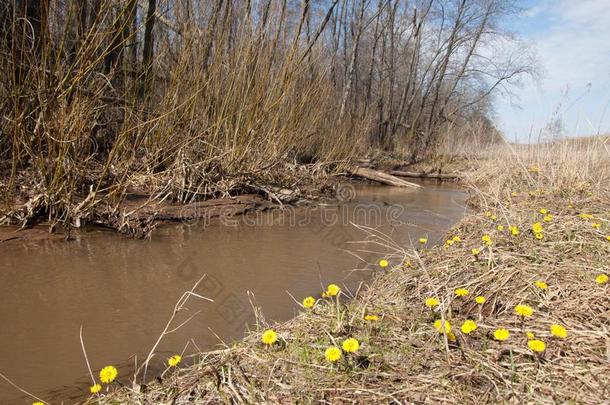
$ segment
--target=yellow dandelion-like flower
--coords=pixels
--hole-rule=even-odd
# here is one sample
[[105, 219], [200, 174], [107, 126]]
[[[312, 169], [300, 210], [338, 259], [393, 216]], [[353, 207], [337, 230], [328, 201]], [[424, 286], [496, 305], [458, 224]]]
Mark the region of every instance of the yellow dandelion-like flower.
[[497, 228], [498, 231], [503, 231], [505, 227], [502, 225], [498, 225]]
[[277, 341], [278, 337], [277, 334], [274, 330], [270, 329], [264, 331], [261, 337], [262, 344], [263, 343], [267, 345], [271, 345], [273, 344]]
[[485, 216], [489, 218], [490, 217], [493, 215], [490, 211], [486, 211], [485, 214]]
[[95, 394], [101, 391], [102, 387], [100, 384], [96, 383], [97, 384], [91, 385], [89, 389], [92, 394]]
[[599, 223], [592, 223], [591, 226], [595, 229], [599, 230], [601, 228], [601, 224]]
[[474, 331], [478, 328], [478, 326], [475, 321], [468, 319], [470, 320], [467, 320], [462, 324], [461, 329], [462, 333], [467, 334], [469, 334]]
[[566, 206], [571, 209], [574, 207], [572, 203], [570, 203]]
[[450, 331], [450, 332], [447, 333], [447, 337], [448, 341], [452, 342], [456, 342], [457, 340], [457, 338], [454, 333]]
[[508, 330], [501, 328], [500, 329], [496, 329], [493, 334], [495, 340], [502, 341], [504, 341], [508, 339], [510, 335], [510, 333]]
[[512, 193], [511, 191], [511, 196], [514, 197], [518, 196], [518, 193], [514, 191]]
[[606, 240], [609, 241], [610, 241], [610, 235], [608, 235], [607, 237], [606, 235]]
[[437, 298], [433, 297], [430, 297], [425, 300], [425, 305], [429, 307], [429, 308], [433, 308], [439, 305], [439, 301]]
[[347, 353], [352, 353], [356, 352], [359, 348], [359, 342], [357, 339], [353, 338], [348, 338], [343, 342], [342, 346], [343, 350]]
[[539, 166], [535, 165], [534, 165], [530, 167], [529, 170], [530, 173], [539, 173], [541, 170]]
[[476, 256], [476, 255], [480, 254], [480, 250], [478, 248], [474, 248], [471, 250], [472, 254]]
[[516, 314], [523, 317], [530, 317], [532, 316], [534, 311], [530, 306], [523, 304], [518, 304], [520, 305], [516, 305], [514, 309]]
[[476, 303], [481, 305], [485, 303], [486, 302], [486, 298], [482, 296], [478, 296], [474, 298]]
[[526, 334], [528, 340], [536, 339], [535, 338], [535, 336], [533, 332], [529, 331], [527, 331]]
[[440, 319], [439, 319], [434, 322], [434, 328], [440, 333], [450, 333], [451, 331], [451, 327], [450, 323], [446, 320], [444, 321]]
[[544, 290], [548, 288], [548, 284], [547, 283], [543, 281], [538, 280], [534, 282], [534, 285], [540, 289]]
[[46, 405], [42, 402], [38, 401], [39, 402], [35, 402], [31, 405]]
[[496, 221], [497, 220], [497, 216], [495, 215], [491, 215], [490, 218], [492, 221]]
[[99, 376], [102, 383], [108, 384], [115, 380], [116, 376], [117, 378], [118, 373], [117, 369], [113, 366], [106, 366], [100, 370]]
[[545, 350], [546, 346], [544, 342], [540, 340], [534, 339], [528, 341], [528, 348], [534, 352], [542, 352]]
[[482, 240], [486, 245], [490, 246], [494, 243], [489, 235], [484, 235], [482, 236]]
[[516, 226], [509, 226], [509, 229], [511, 233], [511, 235], [516, 236], [520, 234], [520, 229]]
[[327, 287], [327, 291], [326, 291], [328, 296], [334, 296], [338, 295], [341, 290], [340, 287], [334, 284], [329, 284]]
[[372, 321], [370, 322], [378, 321], [378, 316], [373, 314], [368, 314], [370, 315], [367, 315], [363, 318], [367, 321]]
[[454, 243], [453, 239], [447, 239], [445, 243], [446, 247], [452, 246]]
[[463, 288], [459, 288], [455, 290], [455, 295], [460, 297], [465, 296], [466, 296], [470, 293], [469, 292], [467, 289]]
[[567, 330], [562, 325], [556, 324], [552, 324], [550, 328], [550, 331], [552, 335], [560, 338], [566, 338], [567, 336]]
[[405, 263], [404, 261], [404, 266], [408, 268], [409, 268], [413, 265], [412, 264], [410, 261], [406, 261]]
[[595, 278], [595, 282], [600, 285], [606, 284], [608, 281], [608, 276], [605, 274], [600, 274]]
[[455, 242], [461, 242], [461, 240], [460, 236], [456, 236], [458, 235], [455, 236], [451, 239]]
[[312, 308], [315, 304], [315, 298], [311, 296], [304, 298], [302, 303], [304, 308], [308, 308], [306, 309]]
[[548, 210], [543, 208], [539, 210], [539, 213], [544, 215], [548, 214]]
[[543, 221], [546, 222], [551, 222], [553, 220], [554, 216], [550, 214], [549, 215], [545, 215], [543, 218]]
[[176, 354], [177, 355], [174, 355], [169, 358], [168, 358], [167, 362], [170, 367], [174, 367], [176, 366], [181, 362], [182, 358], [180, 355]]
[[389, 264], [389, 262], [385, 259], [383, 259], [379, 261], [379, 266], [382, 268], [386, 268]]
[[428, 239], [424, 237], [420, 238], [419, 239], [419, 243], [422, 244], [422, 245], [427, 243], [428, 241]]
[[543, 233], [537, 233], [536, 232], [535, 237], [537, 240], [542, 240], [544, 237]]
[[328, 347], [325, 351], [325, 356], [326, 360], [332, 363], [333, 363], [339, 360], [342, 356], [342, 352], [339, 348], [335, 346], [330, 346], [332, 347]]
[[592, 214], [584, 213], [580, 213], [579, 216], [580, 218], [585, 220], [594, 219], [594, 216]]
[[543, 231], [543, 227], [541, 223], [537, 222], [532, 225], [532, 231], [535, 233], [541, 233]]

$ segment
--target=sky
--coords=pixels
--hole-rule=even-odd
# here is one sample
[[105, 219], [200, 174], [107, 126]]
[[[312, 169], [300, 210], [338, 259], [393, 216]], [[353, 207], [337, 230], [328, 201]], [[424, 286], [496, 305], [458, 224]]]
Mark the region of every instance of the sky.
[[521, 87], [512, 89], [516, 97], [499, 96], [496, 101], [496, 122], [509, 141], [536, 142], [541, 131], [549, 121], [558, 116], [562, 118], [565, 136], [581, 136], [602, 133], [610, 134], [610, 0], [528, 0], [521, 2], [525, 9], [520, 17], [513, 20], [509, 27], [534, 49], [542, 76], [537, 80], [524, 79]]

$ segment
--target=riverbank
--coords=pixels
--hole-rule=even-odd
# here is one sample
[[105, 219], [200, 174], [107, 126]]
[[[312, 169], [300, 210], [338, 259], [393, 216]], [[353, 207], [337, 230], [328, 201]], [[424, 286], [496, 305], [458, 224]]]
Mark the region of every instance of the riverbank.
[[[463, 174], [463, 180], [473, 193], [472, 202], [477, 211], [463, 220], [448, 234], [445, 246], [413, 248], [395, 245], [389, 237], [371, 232], [367, 239], [385, 252], [378, 258], [389, 262], [365, 289], [357, 291], [342, 290], [338, 296], [324, 298], [312, 291], [316, 304], [287, 323], [269, 325], [260, 317], [257, 329], [235, 345], [199, 355], [167, 370], [162, 379], [145, 386], [126, 386], [101, 397], [103, 403], [182, 402], [309, 402], [319, 400], [331, 402], [498, 402], [553, 403], [558, 402], [599, 403], [609, 396], [608, 324], [610, 320], [607, 277], [610, 248], [610, 214], [609, 157], [607, 141], [593, 140], [586, 144], [566, 143], [509, 149], [495, 148], [478, 160], [478, 169]], [[357, 339], [360, 345], [353, 354], [354, 345], [337, 350], [340, 360], [331, 363], [332, 353], [325, 357], [327, 347], [341, 347], [349, 337]], [[267, 328], [275, 331], [279, 339], [269, 346], [260, 341]], [[451, 325], [450, 333], [440, 333], [443, 319]]]

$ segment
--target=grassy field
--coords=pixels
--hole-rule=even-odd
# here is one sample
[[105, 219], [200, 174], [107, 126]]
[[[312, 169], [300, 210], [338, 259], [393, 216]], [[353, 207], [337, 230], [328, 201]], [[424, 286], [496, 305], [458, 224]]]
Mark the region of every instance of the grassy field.
[[[610, 273], [610, 144], [607, 137], [542, 145], [493, 147], [468, 163], [477, 169], [464, 173], [463, 182], [472, 193], [473, 212], [453, 228], [444, 246], [401, 247], [382, 234], [369, 231], [367, 241], [379, 249], [379, 273], [364, 290], [357, 293], [331, 288], [322, 296], [314, 290], [315, 304], [287, 323], [266, 325], [261, 316], [258, 328], [233, 346], [201, 354], [167, 369], [162, 379], [145, 387], [111, 385], [90, 398], [93, 403], [216, 403], [220, 402], [325, 403], [403, 402], [408, 403], [576, 403], [601, 404], [610, 397], [610, 304], [607, 277]], [[124, 383], [130, 376], [117, 377]]]

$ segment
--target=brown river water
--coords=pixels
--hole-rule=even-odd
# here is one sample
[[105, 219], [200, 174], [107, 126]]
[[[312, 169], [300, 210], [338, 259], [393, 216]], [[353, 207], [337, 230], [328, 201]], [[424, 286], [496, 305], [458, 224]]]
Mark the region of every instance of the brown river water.
[[[215, 348], [240, 338], [254, 320], [248, 293], [269, 322], [287, 320], [299, 311], [289, 293], [299, 300], [308, 295], [318, 295], [329, 282], [354, 287], [369, 278], [381, 253], [358, 258], [352, 254], [357, 247], [350, 242], [363, 240], [366, 235], [351, 223], [356, 223], [380, 229], [405, 246], [427, 234], [430, 244], [441, 241], [443, 234], [465, 214], [467, 194], [454, 185], [426, 182], [423, 189], [413, 190], [371, 185], [345, 186], [340, 194], [344, 202], [313, 208], [289, 208], [284, 211], [257, 212], [242, 217], [213, 222], [165, 225], [155, 231], [149, 240], [132, 240], [101, 230], [82, 231], [73, 241], [8, 242], [0, 246], [0, 372], [21, 387], [51, 403], [73, 403], [79, 400], [91, 384], [79, 338], [79, 330], [82, 324], [85, 347], [94, 372], [109, 363], [119, 367], [119, 380], [128, 384], [136, 355], [139, 363], [150, 350], [169, 318], [176, 302], [203, 274], [207, 275], [197, 291], [215, 302], [191, 298], [176, 323], [199, 311], [191, 321], [162, 341], [156, 357], [151, 361], [149, 375], [157, 376], [167, 357], [186, 348], [186, 353]], [[0, 378], [0, 404], [32, 404], [32, 400]]]

